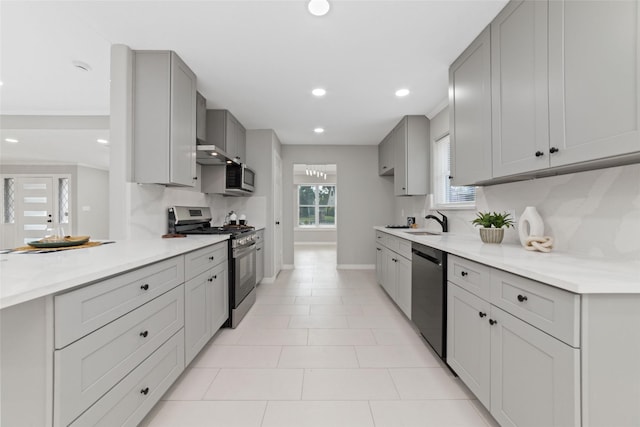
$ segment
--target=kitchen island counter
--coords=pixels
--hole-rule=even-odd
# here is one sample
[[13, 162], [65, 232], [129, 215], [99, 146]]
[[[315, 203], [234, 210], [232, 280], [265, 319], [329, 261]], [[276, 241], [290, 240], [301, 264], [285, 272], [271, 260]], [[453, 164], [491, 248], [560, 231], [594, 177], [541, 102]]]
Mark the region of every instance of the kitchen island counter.
[[15, 305], [42, 297], [62, 292], [119, 274], [149, 264], [186, 253], [227, 240], [229, 235], [201, 236], [191, 235], [185, 238], [137, 240], [118, 241], [90, 248], [37, 254], [25, 253], [12, 253], [0, 255], [0, 309]]

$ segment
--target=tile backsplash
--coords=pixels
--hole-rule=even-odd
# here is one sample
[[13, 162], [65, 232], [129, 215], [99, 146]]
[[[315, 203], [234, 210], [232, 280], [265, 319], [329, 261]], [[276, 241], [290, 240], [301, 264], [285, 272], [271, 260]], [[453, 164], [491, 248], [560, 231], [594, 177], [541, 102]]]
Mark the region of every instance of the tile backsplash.
[[[444, 212], [449, 218], [449, 228], [452, 233], [471, 233], [478, 235], [477, 229], [472, 226], [471, 221], [475, 216], [476, 211], [515, 211], [517, 218], [529, 206], [535, 206], [545, 222], [545, 234], [555, 238], [554, 251], [600, 258], [614, 258], [620, 260], [640, 260], [640, 164], [624, 166], [477, 188], [477, 205], [475, 210], [448, 210]], [[396, 197], [396, 221], [403, 224], [408, 216], [416, 216], [418, 226], [439, 230], [439, 224], [424, 219], [425, 214], [431, 213], [428, 196]], [[504, 242], [519, 243], [517, 230], [507, 229]]]

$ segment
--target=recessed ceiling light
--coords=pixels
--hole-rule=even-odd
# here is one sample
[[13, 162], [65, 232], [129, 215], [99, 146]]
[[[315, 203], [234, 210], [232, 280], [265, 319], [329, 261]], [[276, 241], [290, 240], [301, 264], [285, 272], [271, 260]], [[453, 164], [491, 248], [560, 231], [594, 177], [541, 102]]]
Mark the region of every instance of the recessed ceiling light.
[[326, 90], [322, 88], [316, 88], [312, 90], [312, 94], [317, 97], [321, 97], [325, 95], [326, 94]]
[[219, 154], [216, 152], [211, 152], [210, 155], [212, 156], [216, 156]]
[[90, 65], [82, 61], [74, 60], [73, 62], [72, 60], [72, 65], [77, 68], [84, 71], [91, 71], [92, 69]]
[[404, 97], [410, 94], [410, 93], [409, 89], [404, 88], [396, 91], [395, 94], [398, 97]]
[[9, 143], [18, 143], [19, 141], [18, 139], [12, 138], [5, 138], [5, 141]]
[[308, 4], [308, 9], [311, 14], [315, 16], [322, 16], [328, 13], [330, 8], [330, 3], [326, 0], [310, 0]]
[[105, 139], [97, 139], [97, 142], [101, 144], [108, 144], [109, 141]]
[[0, 86], [3, 86], [3, 82], [1, 80], [0, 82]]
[[314, 129], [314, 132], [318, 134], [324, 133], [324, 128], [318, 127]]

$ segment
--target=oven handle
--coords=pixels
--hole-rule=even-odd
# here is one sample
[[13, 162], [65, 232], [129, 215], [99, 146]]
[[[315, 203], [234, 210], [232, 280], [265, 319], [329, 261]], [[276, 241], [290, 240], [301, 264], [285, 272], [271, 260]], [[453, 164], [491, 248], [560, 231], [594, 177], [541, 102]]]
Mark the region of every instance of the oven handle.
[[245, 255], [250, 252], [255, 251], [256, 244], [255, 242], [249, 245], [238, 248], [233, 249], [233, 258], [238, 258]]

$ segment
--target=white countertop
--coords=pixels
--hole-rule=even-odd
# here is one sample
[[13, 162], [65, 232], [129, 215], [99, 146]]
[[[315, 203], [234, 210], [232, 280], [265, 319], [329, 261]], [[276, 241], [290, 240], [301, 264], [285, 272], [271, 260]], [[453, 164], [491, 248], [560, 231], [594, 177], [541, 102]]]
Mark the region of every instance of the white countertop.
[[581, 257], [564, 253], [555, 252], [545, 253], [528, 251], [516, 244], [484, 244], [478, 235], [444, 233], [440, 235], [416, 236], [410, 234], [405, 231], [422, 231], [417, 229], [390, 229], [383, 227], [373, 227], [377, 230], [415, 242], [419, 243], [474, 261], [579, 294], [602, 293], [640, 293], [640, 260], [632, 261], [619, 261], [608, 259]]
[[227, 240], [230, 235], [200, 236], [191, 235], [184, 238], [121, 241], [90, 248], [38, 254], [28, 253], [12, 253], [0, 255], [0, 309], [45, 296], [60, 292], [152, 263], [163, 260]]

